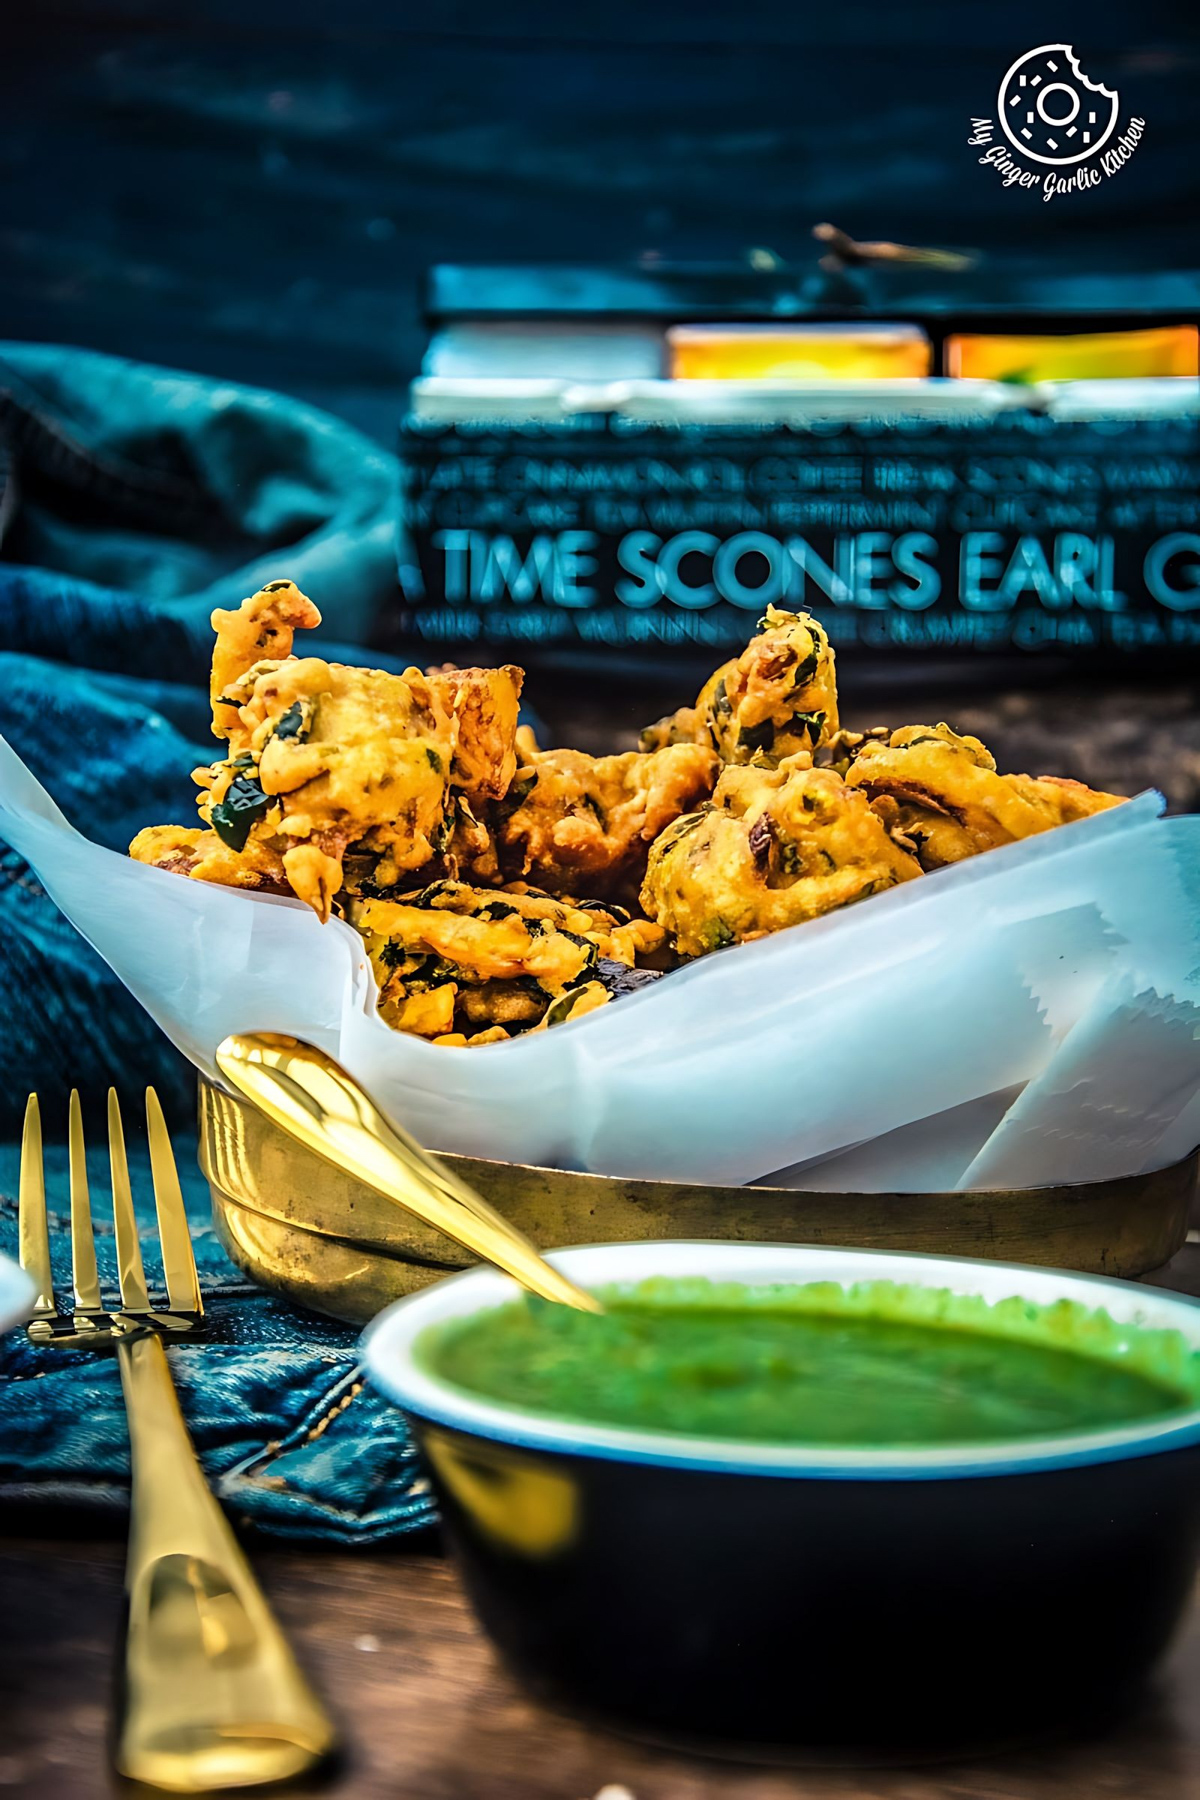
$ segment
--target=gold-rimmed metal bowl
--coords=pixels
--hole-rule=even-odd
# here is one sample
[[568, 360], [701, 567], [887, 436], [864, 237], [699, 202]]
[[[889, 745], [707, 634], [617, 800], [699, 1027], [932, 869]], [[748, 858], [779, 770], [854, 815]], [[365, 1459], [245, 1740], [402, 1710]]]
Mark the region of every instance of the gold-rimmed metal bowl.
[[[1107, 1181], [971, 1193], [848, 1193], [621, 1179], [463, 1157], [445, 1159], [540, 1248], [669, 1238], [825, 1245], [980, 1257], [1125, 1277], [1141, 1275], [1167, 1262], [1184, 1242], [1200, 1164], [1200, 1150], [1164, 1171]], [[296, 1303], [348, 1321], [369, 1321], [389, 1302], [476, 1261], [468, 1251], [300, 1145], [250, 1104], [201, 1079], [198, 1157], [211, 1189], [216, 1231], [233, 1260], [258, 1283]]]

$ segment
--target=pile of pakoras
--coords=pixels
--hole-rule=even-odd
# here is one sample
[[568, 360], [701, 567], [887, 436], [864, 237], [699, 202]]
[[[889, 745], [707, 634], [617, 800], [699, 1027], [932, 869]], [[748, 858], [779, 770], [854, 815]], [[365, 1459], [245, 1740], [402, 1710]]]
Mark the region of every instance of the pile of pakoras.
[[1067, 779], [1000, 775], [983, 744], [942, 724], [856, 734], [839, 729], [833, 649], [816, 619], [770, 607], [745, 651], [710, 678], [695, 703], [645, 731], [641, 751], [597, 758], [572, 750], [543, 751], [517, 719], [523, 672], [515, 667], [384, 672], [291, 655], [294, 631], [320, 624], [318, 609], [289, 581], [278, 581], [213, 620], [212, 730], [226, 745], [223, 759], [195, 771], [202, 827], [152, 826], [130, 845], [133, 858], [198, 880], [300, 897], [325, 921], [334, 909], [362, 934], [378, 981], [382, 1016], [397, 1028], [449, 1046], [487, 1044], [577, 1018], [682, 961], [807, 920], [976, 853], [1082, 818], [1120, 800]]

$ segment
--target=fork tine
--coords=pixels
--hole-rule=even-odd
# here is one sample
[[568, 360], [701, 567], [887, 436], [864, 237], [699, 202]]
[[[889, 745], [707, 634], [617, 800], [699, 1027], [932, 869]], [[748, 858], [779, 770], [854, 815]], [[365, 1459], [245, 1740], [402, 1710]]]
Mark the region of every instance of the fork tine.
[[29, 1094], [25, 1113], [19, 1181], [19, 1261], [37, 1286], [37, 1296], [32, 1317], [53, 1316], [55, 1312], [46, 1207], [40, 1113], [37, 1094]]
[[102, 1308], [91, 1214], [81, 1110], [78, 1091], [73, 1089], [70, 1096], [69, 1115], [69, 1152], [72, 1260], [75, 1308], [82, 1313], [99, 1313]]
[[166, 1124], [155, 1088], [148, 1086], [145, 1095], [148, 1136], [163, 1265], [171, 1311], [200, 1314], [204, 1310], [188, 1224], [175, 1161]]
[[147, 1313], [150, 1309], [135, 1218], [119, 1104], [115, 1089], [110, 1087], [108, 1094], [108, 1122], [111, 1178], [120, 1292], [123, 1311]]

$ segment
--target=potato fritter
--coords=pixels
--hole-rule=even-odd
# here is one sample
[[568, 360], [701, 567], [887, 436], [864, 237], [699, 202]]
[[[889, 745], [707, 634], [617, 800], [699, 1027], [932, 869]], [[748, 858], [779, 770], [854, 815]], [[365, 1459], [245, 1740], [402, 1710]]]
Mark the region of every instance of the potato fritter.
[[554, 1025], [607, 1002], [608, 991], [596, 975], [601, 957], [631, 966], [638, 954], [658, 947], [664, 934], [654, 925], [593, 904], [575, 905], [520, 886], [497, 892], [444, 880], [397, 899], [360, 898], [349, 902], [346, 915], [365, 940], [379, 986], [381, 1016], [399, 1028], [442, 1042], [490, 1042], [526, 1029]]
[[832, 770], [813, 767], [809, 755], [802, 752], [773, 768], [728, 766], [721, 775], [710, 808], [676, 821], [652, 846], [641, 901], [646, 913], [672, 934], [677, 952], [689, 958], [811, 919], [922, 874], [917, 858], [895, 843], [863, 794], [854, 791]]
[[813, 751], [839, 730], [834, 652], [825, 631], [814, 617], [769, 606], [756, 634], [739, 657], [717, 670], [701, 691], [694, 708], [684, 708], [642, 733], [643, 751], [681, 742], [711, 745], [724, 763], [744, 764], [756, 759], [774, 764], [801, 751]]
[[650, 844], [666, 826], [709, 796], [720, 768], [713, 751], [698, 744], [674, 744], [650, 753], [631, 752], [598, 758], [573, 750], [538, 751], [530, 736], [520, 734], [524, 756], [508, 798], [518, 803], [499, 807], [494, 839], [500, 867], [510, 879], [527, 879], [556, 893], [634, 900], [643, 877]]
[[895, 731], [888, 738], [864, 741], [851, 757], [845, 776], [848, 785], [867, 794], [890, 829], [912, 843], [924, 869], [932, 870], [995, 847], [1028, 837], [1119, 804], [1121, 797], [1088, 789], [1079, 783], [1059, 778], [998, 774], [991, 754], [977, 738], [957, 734], [944, 724], [908, 727]]

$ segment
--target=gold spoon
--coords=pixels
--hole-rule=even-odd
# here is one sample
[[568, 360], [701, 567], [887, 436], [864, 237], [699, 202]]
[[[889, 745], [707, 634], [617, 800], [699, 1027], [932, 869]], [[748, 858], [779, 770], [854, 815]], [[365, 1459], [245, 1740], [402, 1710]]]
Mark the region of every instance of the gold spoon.
[[216, 1061], [226, 1080], [294, 1139], [513, 1277], [527, 1289], [545, 1299], [597, 1314], [604, 1310], [599, 1301], [558, 1272], [516, 1228], [466, 1183], [385, 1117], [356, 1081], [327, 1054], [291, 1036], [255, 1033], [230, 1035], [217, 1049]]

